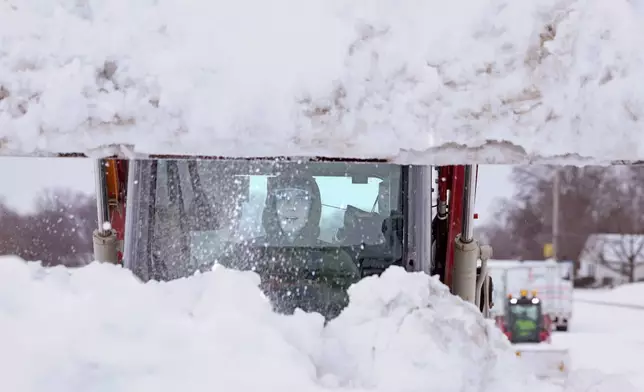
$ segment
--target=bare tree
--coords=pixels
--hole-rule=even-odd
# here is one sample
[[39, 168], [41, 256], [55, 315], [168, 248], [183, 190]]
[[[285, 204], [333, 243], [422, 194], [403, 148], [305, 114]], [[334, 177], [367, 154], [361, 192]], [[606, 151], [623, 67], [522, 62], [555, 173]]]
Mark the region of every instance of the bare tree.
[[96, 225], [96, 205], [93, 197], [85, 194], [59, 189], [44, 191], [37, 200], [37, 212], [33, 214], [22, 216], [10, 210], [4, 205], [0, 205], [0, 219], [2, 223], [0, 231], [0, 254], [15, 254], [26, 260], [41, 261], [46, 265], [56, 265], [79, 266], [91, 261], [92, 249], [92, 231]]
[[15, 234], [17, 230], [24, 225], [24, 218], [6, 205], [4, 199], [0, 199], [0, 250], [1, 254], [17, 254], [16, 251], [19, 246], [19, 236]]
[[625, 277], [628, 282], [635, 282], [637, 278], [636, 270], [644, 264], [644, 236], [635, 234], [598, 234], [593, 236], [589, 239], [586, 251], [589, 260], [601, 265], [621, 276]]
[[[559, 256], [564, 259], [577, 260], [589, 235], [599, 232], [614, 233], [641, 233], [644, 228], [639, 218], [644, 210], [644, 172], [641, 167], [587, 167], [560, 167], [559, 220]], [[512, 180], [518, 190], [512, 198], [500, 200], [496, 214], [498, 221], [484, 229], [488, 238], [496, 237], [495, 255], [514, 255], [513, 258], [534, 259], [543, 259], [543, 245], [553, 241], [552, 235], [553, 175], [554, 167], [544, 166], [518, 166], [512, 170]]]
[[493, 222], [476, 229], [476, 235], [480, 237], [483, 242], [492, 246], [494, 252], [493, 257], [496, 259], [519, 259], [523, 257], [523, 252], [518, 251], [518, 247], [513, 242], [513, 234], [507, 230], [503, 225], [497, 222]]

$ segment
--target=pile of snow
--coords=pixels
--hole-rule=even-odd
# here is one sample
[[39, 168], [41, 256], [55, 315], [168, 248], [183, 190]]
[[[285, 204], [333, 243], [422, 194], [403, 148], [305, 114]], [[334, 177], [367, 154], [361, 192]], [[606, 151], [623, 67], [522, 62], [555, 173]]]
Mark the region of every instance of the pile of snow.
[[218, 268], [209, 273], [167, 283], [141, 283], [127, 271], [114, 266], [95, 263], [81, 269], [43, 268], [38, 264], [3, 258], [0, 262], [0, 336], [1, 390], [16, 392], [57, 391], [242, 391], [307, 392], [331, 390], [352, 391], [415, 392], [439, 391], [540, 392], [557, 391], [561, 388], [537, 381], [518, 362], [507, 341], [493, 325], [484, 321], [476, 308], [452, 296], [438, 281], [423, 274], [409, 274], [398, 268], [391, 268], [380, 277], [370, 277], [350, 289], [351, 303], [342, 315], [325, 327], [321, 315], [300, 313], [290, 316], [276, 314], [258, 288], [258, 277], [253, 273]]
[[531, 159], [564, 157], [577, 160], [644, 159], [644, 139], [640, 133], [644, 119], [644, 20], [641, 0], [451, 0], [349, 0], [212, 0], [10, 0], [0, 3], [0, 153], [77, 152], [108, 154], [110, 145], [131, 153], [207, 154], [229, 156], [324, 156], [384, 158], [406, 163], [526, 162]]

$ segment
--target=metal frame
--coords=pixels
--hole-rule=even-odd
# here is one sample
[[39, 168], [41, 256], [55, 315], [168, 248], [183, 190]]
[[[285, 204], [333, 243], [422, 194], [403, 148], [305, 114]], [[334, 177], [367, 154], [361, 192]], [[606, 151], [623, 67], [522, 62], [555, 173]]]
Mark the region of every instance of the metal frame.
[[105, 236], [109, 235], [110, 230], [105, 228], [105, 224], [110, 222], [109, 205], [108, 197], [107, 180], [105, 168], [105, 159], [97, 159], [95, 162], [95, 178], [97, 206], [98, 226], [98, 233]]
[[474, 238], [473, 229], [473, 220], [475, 200], [476, 175], [475, 170], [472, 165], [466, 165], [464, 169], [463, 194], [462, 214], [461, 223], [461, 240], [466, 243], [472, 242]]
[[464, 166], [453, 166], [447, 168], [447, 182], [446, 186], [449, 190], [448, 215], [448, 227], [445, 261], [445, 284], [452, 288], [453, 284], [453, 274], [455, 262], [455, 251], [454, 240], [462, 228], [462, 214], [459, 213], [462, 209], [463, 198], [464, 194]]
[[117, 264], [119, 260], [118, 253], [118, 242], [116, 232], [109, 227], [106, 227], [106, 223], [110, 223], [110, 211], [109, 206], [107, 178], [105, 168], [105, 160], [99, 158], [95, 163], [95, 175], [97, 191], [97, 209], [98, 227], [93, 233], [93, 244], [95, 259], [102, 262]]
[[[487, 277], [486, 262], [491, 256], [491, 247], [479, 245], [473, 235], [474, 204], [476, 192], [476, 165], [441, 167], [439, 171], [439, 207], [436, 212], [443, 213], [444, 203], [448, 201], [447, 234], [444, 245], [446, 251], [445, 258], [444, 283], [450, 287], [453, 294], [477, 305], [484, 301], [484, 314], [487, 310], [490, 298], [481, 298], [480, 291], [487, 293], [489, 281]], [[168, 272], [163, 270], [163, 265], [156, 265], [149, 238], [150, 232], [154, 227], [156, 188], [156, 160], [129, 160], [127, 190], [128, 196], [124, 230], [127, 234], [124, 240], [125, 267], [130, 269], [143, 280], [162, 280]], [[398, 206], [404, 217], [402, 258], [403, 267], [407, 270], [431, 274], [435, 272], [432, 238], [432, 172], [433, 166], [407, 165], [401, 166], [401, 193]], [[108, 192], [104, 167], [101, 160], [97, 163], [98, 217], [101, 225], [110, 219], [107, 196]], [[98, 261], [115, 262], [111, 251], [105, 252], [105, 242], [112, 244], [112, 236], [116, 242], [114, 229], [108, 234], [98, 229], [95, 236], [95, 248]], [[477, 262], [481, 259], [481, 271], [477, 276]], [[147, 222], [143, 226], [136, 222]]]
[[402, 184], [404, 190], [402, 200], [408, 201], [403, 204], [405, 217], [406, 227], [404, 231], [404, 244], [406, 251], [403, 261], [405, 269], [409, 271], [418, 271], [431, 274], [433, 269], [432, 240], [432, 166], [408, 166], [403, 170], [407, 172], [406, 179]]
[[[155, 165], [162, 163], [155, 160], [130, 160], [128, 179], [128, 195], [125, 228], [126, 235], [124, 243], [124, 266], [132, 271], [140, 278], [145, 281], [152, 279], [164, 281], [167, 277], [162, 265], [155, 263], [149, 239], [154, 225], [156, 192], [156, 185], [150, 183], [157, 180]], [[430, 272], [431, 260], [431, 167], [413, 167], [395, 165], [401, 167], [400, 194], [398, 198], [398, 210], [402, 209], [404, 215], [413, 201], [403, 202], [408, 193], [422, 208], [424, 218], [410, 226], [403, 227], [403, 243], [399, 255], [404, 262], [409, 259], [408, 255], [413, 254], [413, 260], [422, 260], [417, 265], [420, 271]], [[408, 234], [415, 235], [416, 240], [410, 243], [406, 241]], [[406, 215], [404, 222], [409, 221]], [[418, 229], [418, 233], [412, 234]], [[420, 259], [415, 255], [420, 255]]]
[[[128, 198], [125, 228], [126, 233], [124, 251], [124, 266], [132, 271], [137, 276], [145, 281], [157, 278], [153, 272], [156, 269], [154, 265], [151, 244], [149, 240], [150, 228], [154, 227], [155, 213], [154, 215], [156, 178], [153, 174], [156, 168], [156, 162], [149, 160], [132, 160], [129, 166], [128, 181]], [[149, 222], [145, 225], [139, 225], [139, 221]]]
[[[491, 259], [492, 251], [490, 245], [481, 245], [473, 238], [473, 226], [474, 214], [473, 209], [475, 201], [476, 183], [476, 168], [472, 165], [466, 165], [463, 169], [463, 174], [461, 183], [462, 187], [461, 221], [460, 233], [453, 239], [454, 249], [453, 260], [454, 264], [452, 269], [453, 275], [451, 285], [452, 293], [459, 296], [465, 301], [473, 303], [477, 306], [481, 306], [481, 292], [485, 293], [483, 312], [487, 317], [489, 310], [488, 290], [489, 280], [487, 276], [487, 260]], [[458, 210], [454, 210], [450, 205], [451, 216], [450, 221], [455, 220]], [[480, 273], [476, 272], [479, 259], [481, 263]], [[453, 198], [458, 196], [453, 194]]]

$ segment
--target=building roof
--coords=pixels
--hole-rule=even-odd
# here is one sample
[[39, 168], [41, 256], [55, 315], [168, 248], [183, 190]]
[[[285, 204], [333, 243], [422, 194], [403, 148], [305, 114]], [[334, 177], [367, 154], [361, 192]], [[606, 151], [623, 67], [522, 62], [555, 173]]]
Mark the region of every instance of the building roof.
[[612, 264], [627, 263], [632, 257], [636, 263], [644, 263], [644, 235], [636, 234], [617, 234], [597, 233], [589, 236], [586, 242], [583, 250], [579, 258], [580, 262], [599, 263], [603, 260], [604, 264], [608, 263]]

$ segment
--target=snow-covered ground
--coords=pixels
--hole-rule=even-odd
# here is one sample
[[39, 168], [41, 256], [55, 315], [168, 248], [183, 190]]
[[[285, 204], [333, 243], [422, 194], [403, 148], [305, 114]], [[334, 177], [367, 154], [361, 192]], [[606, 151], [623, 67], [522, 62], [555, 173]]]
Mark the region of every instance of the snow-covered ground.
[[[641, 359], [644, 351], [644, 336], [641, 329], [644, 324], [644, 310], [628, 309], [579, 302], [575, 300], [573, 319], [568, 333], [554, 333], [552, 345], [555, 347], [568, 348], [571, 356], [575, 380], [570, 387], [576, 390], [588, 392], [607, 391], [644, 391], [644, 363]], [[640, 287], [640, 295], [644, 294], [644, 290]]]
[[607, 305], [614, 304], [634, 307], [641, 307], [644, 312], [644, 283], [635, 283], [633, 284], [627, 284], [610, 289], [598, 289], [576, 290], [575, 294], [575, 298], [577, 301], [597, 304], [602, 303], [606, 303]]
[[[258, 288], [256, 275], [221, 268], [209, 273], [168, 283], [139, 283], [129, 272], [114, 266], [95, 264], [76, 270], [60, 268], [47, 269], [12, 257], [0, 259], [0, 390], [16, 392], [123, 391], [271, 391], [312, 391], [451, 392], [562, 392], [562, 387], [536, 380], [514, 355], [510, 345], [498, 329], [483, 319], [476, 308], [450, 295], [443, 285], [423, 274], [409, 274], [398, 268], [391, 268], [379, 278], [371, 277], [352, 287], [350, 305], [341, 316], [324, 328], [320, 315], [299, 313], [291, 316], [274, 314]], [[602, 392], [615, 392], [613, 382]]]
[[37, 152], [86, 152], [108, 146], [125, 146], [129, 152], [250, 156], [325, 156], [385, 158], [403, 162], [448, 163], [519, 162], [564, 156], [576, 160], [644, 159], [644, 141], [641, 130], [644, 119], [644, 23], [643, 0], [448, 0], [307, 0], [212, 0], [8, 0], [0, 3], [0, 154], [33, 154]]

